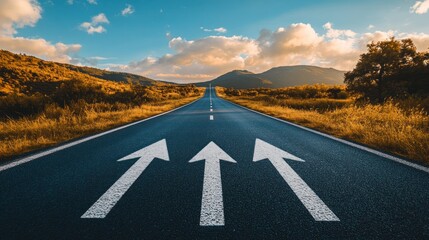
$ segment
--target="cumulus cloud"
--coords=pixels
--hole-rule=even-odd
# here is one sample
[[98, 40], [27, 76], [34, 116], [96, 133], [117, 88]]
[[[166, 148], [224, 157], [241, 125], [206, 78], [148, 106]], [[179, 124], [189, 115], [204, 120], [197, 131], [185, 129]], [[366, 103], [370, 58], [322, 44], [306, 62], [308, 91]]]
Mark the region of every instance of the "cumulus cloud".
[[35, 24], [41, 17], [42, 8], [40, 6], [37, 1], [29, 0], [2, 0], [0, 3], [0, 34], [5, 35], [11, 35], [16, 34], [16, 28], [22, 28], [26, 26], [34, 26]]
[[410, 38], [414, 41], [419, 51], [427, 50], [429, 46], [429, 35], [422, 33], [400, 33], [393, 31], [382, 32], [378, 31], [359, 34], [349, 29], [335, 29], [331, 23], [324, 24], [324, 32], [318, 33], [310, 24], [296, 23], [288, 26], [279, 28], [273, 31], [265, 29], [261, 30], [258, 38], [254, 39], [241, 36], [213, 36], [192, 40], [187, 40], [180, 37], [173, 38], [169, 35], [169, 46], [172, 53], [157, 57], [150, 57], [124, 65], [110, 65], [108, 69], [131, 72], [148, 76], [157, 79], [185, 82], [199, 81], [212, 79], [226, 72], [236, 69], [246, 69], [256, 72], [261, 72], [276, 66], [308, 64], [326, 67], [332, 67], [343, 70], [349, 70], [353, 68], [362, 53], [366, 51], [366, 45], [373, 41], [386, 40], [393, 36], [399, 39]]
[[95, 0], [88, 0], [86, 1], [90, 4], [96, 5], [97, 3], [97, 1]]
[[102, 24], [108, 24], [109, 22], [109, 21], [103, 12], [93, 17], [91, 22], [84, 22], [80, 25], [81, 29], [87, 32], [88, 34], [101, 33], [105, 32], [106, 30]]
[[423, 14], [428, 12], [429, 8], [429, 0], [426, 0], [422, 1], [416, 1], [414, 5], [411, 8], [411, 12], [418, 14]]
[[398, 34], [399, 39], [400, 38], [408, 38], [412, 39], [414, 43], [419, 51], [428, 51], [429, 49], [429, 34], [419, 33], [402, 33]]
[[45, 59], [62, 62], [70, 62], [71, 57], [69, 56], [77, 52], [81, 49], [81, 45], [77, 44], [52, 43], [42, 38], [24, 38], [15, 36], [17, 33], [17, 29], [29, 26], [34, 26], [41, 17], [42, 9], [38, 2], [34, 0], [0, 0], [0, 48], [17, 53], [24, 53], [37, 56]]
[[130, 15], [134, 13], [135, 10], [134, 9], [132, 5], [128, 4], [126, 4], [126, 7], [121, 11], [121, 15], [124, 16]]
[[356, 33], [350, 30], [342, 30], [334, 29], [332, 23], [328, 22], [329, 23], [324, 24], [323, 28], [327, 30], [326, 35], [329, 38], [338, 38], [342, 37], [351, 38], [355, 36], [356, 34]]
[[152, 57], [148, 57], [140, 61], [132, 62], [127, 65], [117, 65], [108, 67], [113, 70], [126, 71], [143, 74], [158, 79], [175, 80], [179, 79], [192, 80], [210, 79], [214, 76], [218, 75], [220, 71], [245, 67], [245, 55], [256, 55], [258, 51], [256, 42], [251, 39], [239, 36], [226, 37], [222, 36], [210, 36], [205, 38], [189, 41], [180, 37], [173, 38], [169, 41], [169, 45], [175, 54], [167, 54], [158, 58]]
[[[265, 29], [261, 31], [258, 40], [257, 40], [260, 52], [256, 55], [251, 56], [247, 61], [247, 65], [260, 69], [267, 68], [276, 64], [282, 64], [286, 63], [291, 64], [302, 64], [300, 63], [312, 64], [314, 56], [312, 53], [316, 51], [319, 44], [323, 41], [323, 37], [316, 33], [310, 24], [299, 23], [297, 24], [293, 24], [286, 28], [282, 27], [273, 32], [269, 30]], [[306, 58], [306, 62], [302, 62], [303, 58]]]
[[55, 44], [53, 44], [41, 38], [36, 39], [32, 39], [20, 37], [0, 36], [0, 48], [3, 49], [18, 53], [24, 53], [50, 60], [55, 61], [67, 63], [70, 62], [71, 58], [70, 55], [77, 52], [81, 49], [81, 45], [77, 44], [65, 44], [60, 42]]

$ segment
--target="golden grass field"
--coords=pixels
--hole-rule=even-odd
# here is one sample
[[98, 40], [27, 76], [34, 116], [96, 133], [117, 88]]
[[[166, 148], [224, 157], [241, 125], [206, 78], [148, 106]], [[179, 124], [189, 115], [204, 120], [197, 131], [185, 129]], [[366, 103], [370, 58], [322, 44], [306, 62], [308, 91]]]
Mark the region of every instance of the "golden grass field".
[[157, 102], [144, 104], [138, 107], [127, 107], [121, 106], [116, 108], [109, 104], [85, 104], [78, 114], [70, 107], [62, 108], [54, 105], [47, 107], [43, 113], [34, 117], [25, 117], [17, 119], [9, 119], [0, 121], [0, 160], [13, 158], [17, 155], [34, 150], [54, 145], [68, 140], [104, 131], [121, 125], [153, 116], [178, 107], [193, 101], [199, 98], [203, 95], [204, 91], [200, 91], [199, 95], [195, 96], [164, 100]]
[[[287, 99], [284, 101], [276, 101], [270, 100], [269, 93], [258, 94], [258, 96], [233, 96], [225, 94], [225, 89], [217, 87], [216, 90], [219, 96], [238, 104], [263, 113], [299, 124], [341, 138], [364, 144], [377, 149], [429, 164], [429, 117], [427, 113], [416, 108], [412, 109], [405, 109], [396, 104], [391, 101], [381, 105], [373, 105], [369, 104], [359, 105], [354, 104], [352, 99], [344, 100], [330, 100], [333, 101], [343, 101], [343, 103], [335, 108], [319, 110], [317, 106], [318, 102], [325, 106], [327, 99]], [[305, 105], [305, 104], [313, 106], [311, 108], [299, 109], [298, 105]]]

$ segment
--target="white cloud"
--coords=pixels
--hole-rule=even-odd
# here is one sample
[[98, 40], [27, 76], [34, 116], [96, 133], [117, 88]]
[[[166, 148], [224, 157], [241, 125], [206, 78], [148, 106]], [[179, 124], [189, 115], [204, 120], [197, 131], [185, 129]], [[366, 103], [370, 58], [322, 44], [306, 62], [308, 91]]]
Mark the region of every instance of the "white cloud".
[[77, 52], [81, 49], [81, 45], [77, 44], [52, 43], [42, 38], [28, 38], [13, 36], [17, 33], [16, 29], [28, 26], [34, 26], [41, 17], [42, 7], [34, 0], [0, 0], [0, 48], [17, 53], [23, 53], [37, 56], [49, 60], [64, 62], [70, 62], [71, 57], [69, 56]]
[[429, 8], [429, 0], [426, 0], [422, 1], [416, 1], [414, 5], [411, 8], [411, 12], [418, 14], [423, 14], [428, 12]]
[[227, 29], [223, 27], [216, 28], [214, 29], [210, 29], [202, 27], [199, 28], [205, 32], [213, 32], [222, 33], [226, 33], [227, 31]]
[[74, 0], [67, 0], [67, 2], [69, 5], [73, 5], [74, 4]]
[[90, 4], [96, 5], [97, 3], [97, 1], [95, 0], [88, 0], [86, 1]]
[[356, 34], [356, 33], [350, 30], [341, 30], [333, 29], [333, 27], [332, 23], [329, 22], [322, 26], [327, 30], [326, 36], [329, 38], [338, 38], [343, 37], [350, 38], [355, 36]]
[[245, 67], [245, 58], [241, 56], [242, 54], [251, 55], [258, 54], [257, 45], [255, 41], [248, 38], [237, 36], [228, 37], [220, 36], [211, 36], [204, 38], [191, 41], [180, 38], [182, 37], [173, 38], [169, 41], [169, 45], [175, 54], [167, 54], [159, 58], [149, 57], [137, 62], [133, 62], [127, 65], [111, 66], [110, 69], [115, 70], [133, 72], [152, 77], [156, 79], [164, 79], [171, 80], [182, 79], [190, 81], [205, 79], [210, 79], [216, 76], [221, 72], [237, 68], [241, 69]]
[[22, 28], [26, 26], [34, 26], [35, 24], [41, 17], [42, 8], [40, 6], [37, 1], [29, 0], [0, 0], [0, 34], [5, 35], [12, 35], [17, 33], [16, 28]]
[[192, 82], [212, 79], [226, 72], [236, 69], [246, 69], [256, 72], [261, 72], [276, 66], [308, 64], [326, 67], [332, 67], [343, 70], [350, 70], [355, 66], [360, 54], [366, 51], [366, 45], [373, 41], [387, 40], [394, 35], [397, 39], [410, 38], [414, 41], [419, 51], [427, 50], [429, 46], [429, 35], [422, 33], [400, 33], [393, 31], [378, 31], [359, 34], [347, 29], [336, 29], [329, 23], [324, 26], [325, 32], [319, 33], [309, 24], [297, 23], [272, 31], [264, 29], [260, 33], [258, 39], [253, 39], [241, 36], [213, 36], [192, 40], [187, 40], [180, 37], [173, 38], [169, 35], [169, 46], [172, 53], [157, 57], [150, 57], [124, 65], [110, 65], [108, 69], [131, 72], [151, 77], [156, 79], [169, 80], [181, 82]]
[[371, 24], [369, 25], [368, 25], [367, 29], [370, 30], [375, 28], [375, 26]]
[[134, 13], [135, 10], [134, 9], [132, 5], [128, 4], [126, 4], [126, 8], [125, 8], [121, 11], [121, 15], [124, 16], [130, 15]]
[[100, 24], [108, 24], [109, 22], [109, 21], [103, 12], [93, 17], [91, 22], [85, 22], [80, 25], [81, 29], [85, 30], [88, 34], [98, 33], [102, 33], [106, 31], [106, 29]]
[[109, 21], [105, 15], [104, 13], [101, 13], [97, 15], [92, 18], [92, 22], [93, 24], [104, 23], [109, 23]]
[[421, 33], [402, 33], [398, 34], [398, 37], [404, 39], [404, 38], [408, 38], [412, 39], [418, 51], [428, 51], [429, 49], [429, 34]]
[[213, 29], [213, 31], [221, 33], [226, 33], [227, 31], [227, 29], [222, 27], [218, 28]]
[[81, 49], [81, 45], [77, 44], [65, 44], [60, 42], [55, 44], [50, 43], [44, 39], [32, 39], [20, 37], [0, 36], [0, 48], [3, 49], [18, 53], [24, 53], [37, 56], [38, 57], [54, 61], [62, 62], [66, 63], [70, 62], [71, 58], [69, 55], [77, 52]]

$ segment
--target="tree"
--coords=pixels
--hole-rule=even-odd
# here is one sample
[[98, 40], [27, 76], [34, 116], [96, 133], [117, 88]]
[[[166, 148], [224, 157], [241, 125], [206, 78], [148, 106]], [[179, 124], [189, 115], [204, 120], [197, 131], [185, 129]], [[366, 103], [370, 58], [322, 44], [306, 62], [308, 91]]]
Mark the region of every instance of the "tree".
[[411, 39], [397, 40], [391, 38], [390, 40], [367, 44], [368, 52], [361, 55], [356, 67], [352, 71], [345, 73], [345, 82], [349, 91], [360, 94], [365, 98], [373, 102], [382, 102], [387, 98], [398, 98], [405, 97], [413, 93], [412, 89], [416, 82], [414, 78], [418, 77], [418, 85], [425, 85], [429, 80], [429, 75], [423, 73], [428, 73], [428, 53], [418, 53], [414, 44]]

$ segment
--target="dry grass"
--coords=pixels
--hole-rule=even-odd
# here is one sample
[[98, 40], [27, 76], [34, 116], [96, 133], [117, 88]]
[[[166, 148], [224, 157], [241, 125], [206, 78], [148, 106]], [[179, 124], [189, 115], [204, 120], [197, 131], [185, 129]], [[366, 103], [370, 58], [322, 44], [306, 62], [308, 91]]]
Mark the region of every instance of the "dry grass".
[[[365, 144], [371, 147], [427, 163], [429, 163], [429, 116], [424, 111], [415, 109], [409, 109], [405, 110], [399, 107], [399, 105], [391, 102], [381, 105], [369, 105], [357, 106], [353, 104], [347, 104], [341, 107], [325, 111], [318, 111], [317, 108], [311, 109], [301, 109], [284, 105], [279, 105], [272, 101], [264, 101], [259, 94], [258, 98], [247, 96], [228, 96], [224, 94], [223, 89], [217, 88], [218, 95], [226, 99], [255, 110], [311, 128], [342, 138]], [[300, 99], [295, 101], [301, 103], [307, 100]], [[294, 101], [292, 98], [287, 101]]]
[[16, 120], [12, 119], [0, 121], [0, 160], [10, 159], [17, 155], [33, 150], [54, 145], [71, 139], [103, 131], [114, 127], [162, 113], [188, 103], [201, 97], [204, 91], [200, 91], [200, 96], [187, 97], [176, 99], [165, 100], [154, 103], [145, 104], [138, 107], [128, 107], [121, 106], [117, 107], [105, 104], [97, 104], [87, 105], [76, 114], [76, 110], [70, 107], [61, 108], [57, 106], [50, 106], [41, 114], [35, 117], [24, 117]]

